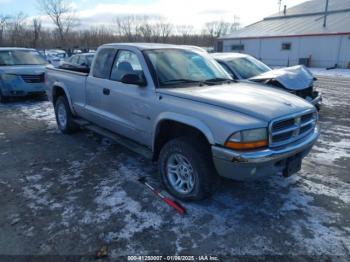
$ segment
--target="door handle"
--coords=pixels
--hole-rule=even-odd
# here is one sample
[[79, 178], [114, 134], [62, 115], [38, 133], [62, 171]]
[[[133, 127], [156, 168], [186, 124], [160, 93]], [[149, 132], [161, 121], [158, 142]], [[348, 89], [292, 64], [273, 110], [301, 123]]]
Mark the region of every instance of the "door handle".
[[103, 88], [103, 94], [105, 95], [109, 95], [110, 93], [110, 89], [106, 88]]

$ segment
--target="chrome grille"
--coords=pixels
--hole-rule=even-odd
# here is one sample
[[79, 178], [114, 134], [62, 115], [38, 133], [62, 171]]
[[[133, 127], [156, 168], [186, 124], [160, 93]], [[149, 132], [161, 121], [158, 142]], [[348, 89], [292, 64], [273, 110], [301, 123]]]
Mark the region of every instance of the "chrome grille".
[[21, 78], [27, 83], [41, 83], [45, 82], [44, 72], [43, 74], [37, 75], [21, 75]]
[[282, 146], [293, 142], [298, 140], [307, 135], [313, 131], [316, 125], [317, 121], [317, 114], [314, 110], [310, 110], [305, 112], [274, 120], [270, 123], [269, 130], [269, 147], [275, 147]]

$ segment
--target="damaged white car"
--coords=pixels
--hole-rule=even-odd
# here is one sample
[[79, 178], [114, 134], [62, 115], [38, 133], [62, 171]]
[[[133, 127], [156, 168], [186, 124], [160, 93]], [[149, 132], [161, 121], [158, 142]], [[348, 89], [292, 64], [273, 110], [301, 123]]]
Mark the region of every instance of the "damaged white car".
[[296, 66], [278, 69], [272, 69], [265, 64], [251, 56], [239, 53], [213, 53], [212, 55], [234, 79], [245, 81], [251, 81], [263, 83], [269, 85], [283, 89], [305, 99], [314, 105], [318, 109], [320, 109], [322, 98], [321, 94], [314, 89], [313, 84], [315, 78], [312, 74], [306, 67], [299, 65]]

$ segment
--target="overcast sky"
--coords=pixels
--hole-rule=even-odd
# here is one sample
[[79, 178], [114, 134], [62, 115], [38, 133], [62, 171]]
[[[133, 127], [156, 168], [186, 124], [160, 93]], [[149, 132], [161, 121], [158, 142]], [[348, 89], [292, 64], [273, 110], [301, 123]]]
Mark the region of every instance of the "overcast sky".
[[[99, 0], [73, 0], [73, 5], [76, 9], [78, 15], [81, 19], [81, 24], [85, 26], [103, 24], [109, 24], [115, 15], [122, 14], [159, 15], [164, 17], [173, 23], [178, 25], [185, 24], [193, 25], [196, 29], [200, 29], [205, 22], [216, 20], [223, 20], [233, 22], [234, 16], [238, 16], [242, 25], [247, 25], [260, 20], [269, 15], [278, 12], [278, 0]], [[31, 16], [38, 15], [38, 10], [37, 0], [0, 0], [0, 14], [14, 14], [21, 11]], [[305, 0], [282, 0], [282, 7], [285, 3], [288, 7], [307, 1]]]

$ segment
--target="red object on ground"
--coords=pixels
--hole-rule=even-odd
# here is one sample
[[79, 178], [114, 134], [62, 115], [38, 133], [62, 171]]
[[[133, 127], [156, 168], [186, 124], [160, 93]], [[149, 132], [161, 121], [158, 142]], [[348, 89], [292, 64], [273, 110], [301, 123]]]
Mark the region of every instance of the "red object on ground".
[[183, 207], [178, 203], [176, 201], [169, 198], [165, 196], [158, 190], [157, 190], [149, 184], [146, 181], [145, 177], [143, 177], [138, 180], [145, 185], [153, 192], [159, 197], [167, 204], [176, 210], [179, 214], [184, 215], [186, 210], [185, 209], [184, 207]]

